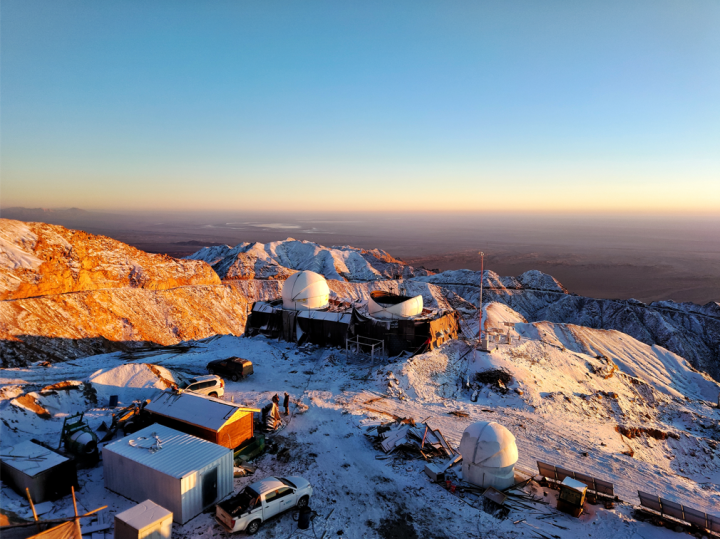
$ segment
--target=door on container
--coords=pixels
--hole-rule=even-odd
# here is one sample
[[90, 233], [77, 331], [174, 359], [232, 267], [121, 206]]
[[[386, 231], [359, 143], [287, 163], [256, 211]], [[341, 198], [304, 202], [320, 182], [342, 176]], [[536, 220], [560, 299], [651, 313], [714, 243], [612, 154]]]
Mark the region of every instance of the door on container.
[[217, 488], [218, 478], [218, 472], [217, 468], [214, 468], [205, 472], [202, 477], [202, 503], [203, 507], [207, 507], [215, 502], [217, 498], [218, 486]]

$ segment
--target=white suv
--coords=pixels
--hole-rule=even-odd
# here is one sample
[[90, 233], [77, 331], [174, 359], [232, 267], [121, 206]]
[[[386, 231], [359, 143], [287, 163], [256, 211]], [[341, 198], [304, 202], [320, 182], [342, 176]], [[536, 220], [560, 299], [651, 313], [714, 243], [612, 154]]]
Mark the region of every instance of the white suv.
[[225, 383], [221, 377], [214, 375], [206, 375], [189, 379], [178, 385], [179, 389], [212, 397], [219, 398], [223, 396]]

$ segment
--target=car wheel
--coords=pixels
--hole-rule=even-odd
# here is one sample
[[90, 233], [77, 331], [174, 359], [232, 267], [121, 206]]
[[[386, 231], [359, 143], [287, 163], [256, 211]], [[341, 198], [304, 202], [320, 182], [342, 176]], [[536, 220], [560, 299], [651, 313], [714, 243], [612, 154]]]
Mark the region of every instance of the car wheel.
[[246, 530], [245, 530], [247, 534], [252, 535], [256, 534], [260, 528], [261, 522], [260, 520], [254, 520], [247, 526]]
[[307, 506], [309, 501], [309, 497], [307, 496], [302, 496], [299, 501], [298, 499], [297, 506], [299, 508], [303, 508]]
[[212, 392], [208, 394], [210, 395], [209, 396], [214, 398], [218, 398], [218, 393], [216, 392]]
[[232, 374], [230, 377], [233, 382], [235, 382], [239, 381], [240, 377], [236, 374]]

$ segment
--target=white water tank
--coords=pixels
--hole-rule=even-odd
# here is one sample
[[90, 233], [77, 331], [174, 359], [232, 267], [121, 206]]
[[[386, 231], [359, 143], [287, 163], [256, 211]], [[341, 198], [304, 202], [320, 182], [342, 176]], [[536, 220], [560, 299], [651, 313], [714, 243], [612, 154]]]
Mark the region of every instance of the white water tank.
[[289, 310], [314, 310], [326, 308], [329, 302], [329, 288], [325, 279], [322, 275], [316, 273], [311, 271], [306, 270], [291, 275], [284, 283], [282, 292], [283, 308]]
[[461, 454], [463, 458], [462, 469], [464, 480], [482, 487], [492, 486], [498, 490], [502, 490], [511, 486], [515, 483], [514, 474], [514, 466], [518, 459], [518, 451], [514, 435], [506, 428], [498, 423], [481, 421], [468, 426], [463, 434], [459, 448]]
[[412, 317], [422, 313], [423, 307], [423, 299], [421, 295], [412, 297], [396, 295], [381, 291], [373, 291], [368, 302], [368, 314], [373, 317], [378, 318], [400, 319]]

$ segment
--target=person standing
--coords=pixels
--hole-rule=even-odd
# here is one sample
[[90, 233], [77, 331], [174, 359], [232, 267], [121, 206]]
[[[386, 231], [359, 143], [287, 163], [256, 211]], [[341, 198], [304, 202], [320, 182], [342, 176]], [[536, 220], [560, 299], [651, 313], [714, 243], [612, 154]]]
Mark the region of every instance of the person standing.
[[284, 412], [286, 416], [289, 415], [289, 403], [290, 399], [289, 395], [286, 391], [284, 395], [283, 405], [285, 410], [285, 412]]
[[266, 408], [268, 409], [267, 415], [265, 417], [265, 425], [267, 431], [272, 431], [276, 430], [280, 425], [281, 421], [279, 409], [279, 397], [277, 394], [272, 397], [271, 402]]

